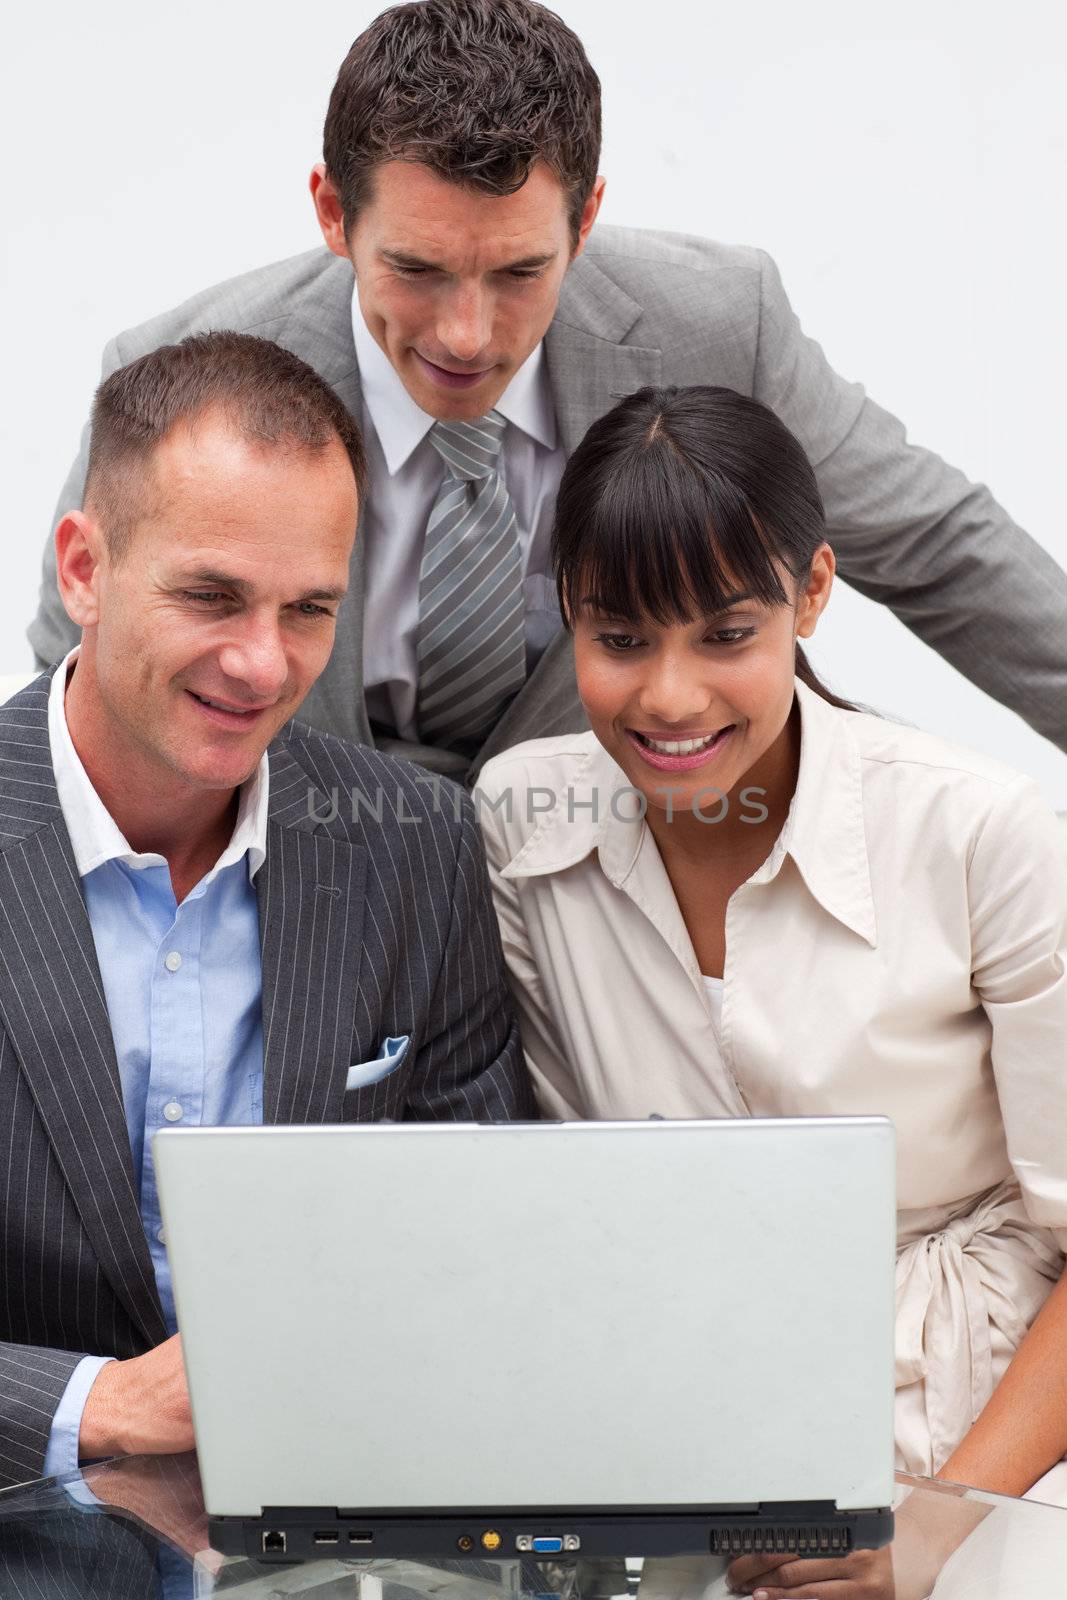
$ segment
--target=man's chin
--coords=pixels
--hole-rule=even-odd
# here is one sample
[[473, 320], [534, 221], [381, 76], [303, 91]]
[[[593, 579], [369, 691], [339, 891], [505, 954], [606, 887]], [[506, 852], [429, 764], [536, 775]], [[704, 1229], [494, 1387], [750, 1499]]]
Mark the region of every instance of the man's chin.
[[208, 792], [231, 791], [240, 787], [253, 777], [261, 761], [263, 752], [258, 746], [253, 750], [246, 747], [241, 750], [217, 751], [184, 752], [171, 762], [172, 769], [179, 774], [191, 788]]

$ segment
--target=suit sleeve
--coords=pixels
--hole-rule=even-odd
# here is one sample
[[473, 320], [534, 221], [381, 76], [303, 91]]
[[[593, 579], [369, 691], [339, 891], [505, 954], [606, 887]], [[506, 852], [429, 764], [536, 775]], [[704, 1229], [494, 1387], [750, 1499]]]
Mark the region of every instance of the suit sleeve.
[[83, 1359], [80, 1353], [8, 1343], [0, 1343], [0, 1488], [42, 1477], [54, 1419], [71, 1378]]
[[[58, 592], [54, 540], [54, 529], [65, 513], [82, 507], [89, 455], [90, 425], [88, 420], [83, 430], [78, 453], [59, 495], [45, 542], [37, 613], [27, 631], [37, 669], [45, 669], [62, 659], [79, 640], [80, 631], [67, 614]], [[101, 381], [124, 364], [127, 358], [122, 352], [116, 338], [106, 345], [102, 358]]]
[[828, 534], [843, 578], [863, 594], [890, 607], [902, 622], [973, 682], [1013, 710], [1062, 749], [1067, 749], [1067, 573], [1014, 522], [983, 485], [975, 484], [931, 452], [908, 442], [903, 424], [834, 372], [817, 343], [804, 335], [773, 262], [761, 253], [760, 314], [752, 394], [771, 407], [800, 439], [814, 465], [827, 514]]
[[44, 1462], [43, 1476], [56, 1477], [77, 1471], [79, 1463], [80, 1429], [85, 1407], [91, 1390], [102, 1368], [116, 1358], [104, 1356], [84, 1356], [74, 1370], [54, 1415]]
[[458, 800], [460, 821], [449, 926], [431, 1002], [429, 1024], [413, 1070], [405, 1113], [407, 1119], [502, 1121], [536, 1117], [531, 1085], [523, 1062], [516, 1019], [505, 979], [503, 959], [489, 888], [484, 854], [472, 803], [465, 794]]

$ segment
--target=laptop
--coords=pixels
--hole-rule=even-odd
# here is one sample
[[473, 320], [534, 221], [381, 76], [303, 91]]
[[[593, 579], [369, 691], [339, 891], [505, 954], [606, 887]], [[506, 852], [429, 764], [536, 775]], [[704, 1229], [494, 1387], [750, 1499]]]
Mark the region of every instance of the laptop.
[[715, 1554], [770, 1550], [817, 1556], [887, 1543], [893, 1530], [894, 1135], [890, 1122], [871, 1118], [466, 1125], [402, 1124], [161, 1130], [153, 1145], [212, 1543], [223, 1552], [286, 1561], [337, 1555], [396, 1559]]

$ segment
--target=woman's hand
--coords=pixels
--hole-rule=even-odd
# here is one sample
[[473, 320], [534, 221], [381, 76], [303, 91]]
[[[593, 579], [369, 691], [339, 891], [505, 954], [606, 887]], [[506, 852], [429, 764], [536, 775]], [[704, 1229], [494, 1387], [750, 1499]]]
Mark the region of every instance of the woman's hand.
[[891, 1547], [856, 1551], [845, 1556], [824, 1559], [768, 1554], [741, 1556], [728, 1569], [728, 1583], [735, 1594], [755, 1596], [755, 1600], [925, 1600], [925, 1595], [906, 1594], [895, 1586]]
[[846, 1557], [825, 1560], [766, 1554], [740, 1557], [728, 1568], [727, 1581], [735, 1593], [775, 1600], [927, 1600], [947, 1559], [965, 1541], [990, 1512], [990, 1506], [964, 1499], [959, 1488], [933, 1490], [925, 1484], [921, 1492], [908, 1495], [896, 1510], [893, 1544], [878, 1550], [852, 1552]]

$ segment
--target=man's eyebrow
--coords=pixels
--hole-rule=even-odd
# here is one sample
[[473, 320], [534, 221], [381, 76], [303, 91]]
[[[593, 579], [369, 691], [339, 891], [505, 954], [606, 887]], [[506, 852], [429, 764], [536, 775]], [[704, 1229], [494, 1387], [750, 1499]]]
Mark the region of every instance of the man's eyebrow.
[[233, 575], [210, 569], [196, 569], [195, 571], [180, 573], [177, 580], [182, 586], [216, 589], [226, 589], [242, 595], [248, 595], [253, 587], [249, 582]]
[[[191, 588], [224, 589], [246, 599], [253, 591], [253, 587], [248, 581], [222, 572], [198, 568], [195, 572], [179, 575], [178, 582], [183, 587]], [[346, 596], [347, 588], [338, 586], [312, 589], [299, 596], [294, 603], [329, 601], [340, 603]]]
[[[388, 263], [404, 268], [415, 268], [437, 270], [442, 270], [440, 263], [400, 250], [382, 246], [378, 254]], [[556, 259], [557, 252], [553, 251], [536, 254], [517, 259], [497, 269], [501, 271], [532, 270], [546, 266]]]

